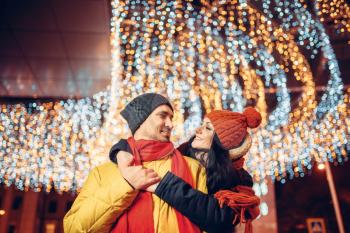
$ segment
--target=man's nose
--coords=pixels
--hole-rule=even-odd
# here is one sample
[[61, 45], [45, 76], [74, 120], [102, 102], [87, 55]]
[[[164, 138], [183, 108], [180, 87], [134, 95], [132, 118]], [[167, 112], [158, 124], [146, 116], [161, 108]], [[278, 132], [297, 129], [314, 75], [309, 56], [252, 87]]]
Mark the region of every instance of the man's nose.
[[167, 118], [165, 124], [165, 126], [169, 128], [169, 129], [173, 129], [173, 123], [171, 119], [172, 118]]

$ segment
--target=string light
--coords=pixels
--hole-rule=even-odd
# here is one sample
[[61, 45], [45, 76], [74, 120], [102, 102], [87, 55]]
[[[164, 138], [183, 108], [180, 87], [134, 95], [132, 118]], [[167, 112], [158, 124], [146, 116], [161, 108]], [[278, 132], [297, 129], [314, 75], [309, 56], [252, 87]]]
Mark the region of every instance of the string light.
[[[182, 1], [138, 0], [116, 1], [112, 2], [111, 37], [111, 48], [112, 78], [110, 87], [104, 92], [99, 93], [90, 98], [74, 101], [24, 105], [1, 105], [0, 133], [0, 181], [8, 185], [13, 184], [22, 189], [49, 190], [53, 188], [59, 191], [78, 191], [91, 168], [107, 160], [109, 148], [121, 138], [127, 137], [130, 133], [125, 122], [120, 116], [120, 112], [129, 100], [142, 93], [155, 92], [167, 95], [173, 104], [175, 111], [173, 141], [178, 144], [190, 137], [199, 125], [203, 114], [212, 110], [221, 108], [242, 111], [246, 105], [253, 105], [263, 114], [262, 126], [252, 132], [253, 144], [247, 159], [246, 167], [261, 186], [268, 176], [286, 183], [286, 177], [304, 176], [307, 169], [311, 169], [313, 161], [320, 163], [326, 160], [342, 162], [347, 160], [346, 153], [350, 150], [349, 135], [349, 98], [350, 90], [344, 90], [337, 61], [322, 22], [309, 11], [304, 2], [275, 0], [251, 1], [240, 0], [234, 1]], [[329, 72], [329, 79], [321, 100], [317, 101], [314, 75], [310, 63], [315, 60], [320, 61]], [[292, 79], [303, 87], [295, 106], [290, 104], [292, 99], [286, 82]], [[267, 106], [266, 90], [275, 90], [275, 106]]]
[[102, 124], [103, 114], [107, 109], [109, 98], [107, 92], [102, 92], [91, 98], [39, 104], [33, 103], [26, 105], [22, 104], [10, 105], [1, 104], [0, 129], [1, 146], [0, 155], [0, 181], [8, 185], [15, 184], [19, 189], [31, 188], [35, 190], [49, 190], [54, 187], [56, 190], [67, 191], [81, 186], [93, 162], [93, 157], [85, 156], [88, 149], [87, 141], [93, 139]]
[[[345, 36], [349, 36], [350, 34], [350, 7], [346, 1], [342, 0], [317, 0], [315, 5], [315, 9], [317, 14], [320, 18], [320, 21], [324, 23], [331, 24], [333, 29], [334, 29], [335, 33]], [[350, 40], [348, 40], [349, 45], [350, 44]]]

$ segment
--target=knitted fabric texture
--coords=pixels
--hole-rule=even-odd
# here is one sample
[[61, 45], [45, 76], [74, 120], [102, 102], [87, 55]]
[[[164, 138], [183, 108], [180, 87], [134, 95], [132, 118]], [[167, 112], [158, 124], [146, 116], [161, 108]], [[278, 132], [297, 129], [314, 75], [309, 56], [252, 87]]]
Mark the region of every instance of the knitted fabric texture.
[[148, 117], [155, 109], [161, 105], [168, 105], [173, 111], [173, 109], [168, 99], [163, 96], [159, 94], [153, 93], [147, 93], [136, 97], [130, 102], [127, 105], [121, 112], [121, 114], [123, 117], [127, 122], [132, 133], [133, 135], [140, 126]]
[[252, 139], [248, 132], [246, 136], [243, 140], [245, 140], [237, 147], [229, 150], [229, 158], [232, 160], [236, 160], [242, 157], [248, 152], [251, 147], [252, 143]]
[[243, 157], [239, 157], [241, 158], [232, 161], [232, 165], [234, 169], [238, 170], [243, 168], [245, 160], [245, 158]]
[[[233, 222], [234, 224], [236, 221], [239, 216], [240, 223], [245, 223], [245, 233], [253, 233], [252, 222], [254, 219], [258, 217], [260, 213], [259, 209], [260, 199], [254, 193], [251, 187], [245, 186], [239, 186], [241, 185], [235, 187], [232, 191], [230, 190], [223, 190], [219, 191], [213, 196], [217, 199], [222, 209], [224, 204], [232, 208], [237, 214]], [[246, 211], [249, 215], [249, 218], [245, 216]]]
[[249, 107], [242, 113], [234, 112], [226, 110], [215, 110], [206, 115], [207, 118], [209, 118], [220, 141], [225, 150], [229, 150], [236, 147], [240, 146], [247, 134], [247, 128], [256, 128], [261, 122], [261, 114], [251, 107]]

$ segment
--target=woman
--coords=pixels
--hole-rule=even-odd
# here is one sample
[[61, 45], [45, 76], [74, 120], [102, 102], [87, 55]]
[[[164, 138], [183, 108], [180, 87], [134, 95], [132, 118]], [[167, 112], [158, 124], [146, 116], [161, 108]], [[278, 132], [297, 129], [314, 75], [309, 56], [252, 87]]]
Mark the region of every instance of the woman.
[[[253, 108], [247, 108], [242, 114], [225, 110], [214, 111], [206, 115], [201, 126], [196, 131], [196, 135], [178, 148], [182, 154], [190, 156], [197, 160], [206, 168], [208, 195], [202, 193], [192, 188], [180, 178], [169, 172], [164, 176], [160, 183], [146, 190], [155, 192], [156, 195], [172, 206], [204, 230], [210, 232], [231, 232], [238, 219], [249, 222], [258, 215], [258, 208], [259, 200], [253, 193], [251, 188], [246, 188], [252, 186], [252, 178], [242, 167], [244, 161], [243, 157], [247, 152], [251, 145], [251, 138], [247, 132], [247, 128], [255, 128], [261, 123], [261, 115]], [[110, 154], [111, 160], [116, 162], [116, 155], [120, 149], [126, 151], [128, 146], [126, 141], [121, 141], [113, 147]], [[125, 161], [132, 158], [133, 156], [119, 151], [118, 158], [119, 162]], [[235, 190], [228, 192], [219, 190]], [[251, 226], [249, 224], [247, 229], [249, 232]]]

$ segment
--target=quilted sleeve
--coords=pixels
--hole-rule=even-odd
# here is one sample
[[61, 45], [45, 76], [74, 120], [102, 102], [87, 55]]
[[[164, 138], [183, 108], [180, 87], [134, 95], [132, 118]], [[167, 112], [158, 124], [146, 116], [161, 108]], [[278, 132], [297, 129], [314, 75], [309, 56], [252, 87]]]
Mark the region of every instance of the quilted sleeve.
[[180, 212], [203, 230], [210, 232], [221, 232], [219, 233], [233, 232], [234, 223], [233, 222], [237, 214], [229, 207], [224, 205], [221, 209], [219, 202], [214, 196], [206, 194], [202, 184], [195, 189], [194, 189], [187, 183], [179, 177], [170, 172], [168, 172], [163, 178], [155, 191], [156, 195]]
[[81, 191], [74, 202], [71, 208], [64, 218], [64, 233], [93, 232], [99, 233], [106, 232], [110, 232], [112, 226], [125, 209], [132, 204], [133, 201], [136, 196], [138, 191], [134, 190], [124, 179], [118, 170], [117, 176], [113, 178], [113, 182], [107, 185], [101, 183], [101, 174], [98, 168], [94, 168], [90, 173]]

